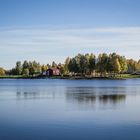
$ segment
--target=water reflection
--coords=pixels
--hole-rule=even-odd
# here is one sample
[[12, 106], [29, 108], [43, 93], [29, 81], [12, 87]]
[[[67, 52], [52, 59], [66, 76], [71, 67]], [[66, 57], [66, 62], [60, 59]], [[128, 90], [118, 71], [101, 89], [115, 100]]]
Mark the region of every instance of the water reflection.
[[17, 91], [16, 94], [18, 100], [22, 100], [20, 99], [26, 100], [31, 99], [29, 100], [42, 99], [55, 99], [55, 94], [53, 93], [42, 92], [36, 91]]
[[112, 104], [117, 105], [118, 103], [125, 102], [126, 98], [126, 89], [122, 87], [111, 87], [105, 88], [101, 87], [97, 88], [99, 87], [68, 87], [66, 90], [66, 97], [68, 101], [76, 101], [81, 104], [87, 103], [85, 104], [92, 104], [90, 103], [94, 104], [96, 103], [103, 104]]
[[105, 95], [99, 96], [99, 100], [100, 102], [105, 104], [110, 103], [116, 104], [122, 102], [124, 102], [126, 98], [126, 95], [121, 94], [117, 94], [115, 95]]
[[17, 91], [16, 94], [18, 99], [23, 99], [21, 98], [28, 99], [32, 99], [30, 98], [34, 99], [39, 97], [39, 92], [30, 92], [24, 91], [26, 92]]
[[42, 140], [47, 140], [45, 139], [54, 140], [58, 139], [63, 140], [74, 140], [76, 139], [83, 140], [88, 138], [88, 140], [120, 139], [127, 140], [138, 140], [140, 137], [140, 113], [139, 109], [140, 103], [140, 80], [133, 80], [67, 80], [1, 80], [0, 81], [0, 140]]

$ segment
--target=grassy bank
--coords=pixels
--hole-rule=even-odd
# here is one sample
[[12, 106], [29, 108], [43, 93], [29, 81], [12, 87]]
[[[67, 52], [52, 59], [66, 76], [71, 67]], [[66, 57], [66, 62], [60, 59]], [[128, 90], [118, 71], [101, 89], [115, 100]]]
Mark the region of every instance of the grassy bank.
[[[83, 76], [84, 77], [80, 76], [73, 76], [65, 79], [127, 79], [140, 78], [140, 75], [126, 74], [120, 74], [122, 75], [117, 75], [114, 77], [108, 77], [110, 76], [106, 77], [97, 77]], [[65, 78], [65, 77], [64, 76], [64, 78]]]
[[[140, 75], [128, 74], [120, 74], [122, 75], [117, 75], [114, 77], [98, 77], [84, 76], [57, 76], [49, 77], [51, 79], [129, 79], [136, 78], [140, 78]], [[31, 77], [33, 76], [18, 75], [6, 75], [4, 76], [0, 76], [0, 79], [38, 79], [49, 78], [47, 77], [43, 77], [39, 76], [35, 77], [37, 76]]]
[[126, 78], [124, 79], [133, 78], [140, 78], [140, 75], [132, 74], [120, 74], [122, 75], [118, 77], [122, 78]]
[[0, 79], [28, 79], [32, 78], [32, 76], [28, 76], [20, 75], [3, 75], [5, 76], [0, 76]]

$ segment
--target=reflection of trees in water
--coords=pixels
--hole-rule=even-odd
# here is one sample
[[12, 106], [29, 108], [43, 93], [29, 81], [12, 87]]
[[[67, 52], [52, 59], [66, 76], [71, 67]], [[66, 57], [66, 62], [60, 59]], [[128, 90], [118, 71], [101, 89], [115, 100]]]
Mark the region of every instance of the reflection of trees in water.
[[55, 94], [53, 93], [41, 92], [35, 91], [37, 92], [33, 91], [28, 91], [22, 92], [24, 91], [18, 91], [16, 94], [18, 99], [40, 99], [53, 98], [54, 99], [55, 98]]
[[86, 103], [90, 102], [94, 103], [96, 100], [96, 96], [95, 96], [89, 95], [91, 96], [78, 96], [74, 97], [73, 95], [73, 97], [79, 101], [77, 102], [88, 102]]
[[105, 95], [99, 96], [99, 100], [100, 102], [105, 104], [110, 102], [111, 103], [115, 104], [122, 101], [125, 101], [126, 95], [121, 94], [117, 94], [115, 95]]
[[96, 87], [70, 87], [66, 89], [66, 98], [69, 100], [74, 100], [78, 102], [79, 103], [90, 103], [95, 104], [95, 102], [103, 103], [104, 104], [111, 103], [116, 104], [120, 102], [124, 102], [126, 98], [126, 96], [125, 92], [126, 92], [125, 88], [121, 87], [98, 87], [100, 88]]
[[35, 98], [39, 96], [39, 93], [37, 92], [33, 92], [27, 91], [23, 92], [19, 91], [16, 93], [18, 98], [22, 97], [20, 98], [24, 97], [25, 99], [28, 98]]
[[17, 99], [44, 99], [48, 98], [50, 99], [54, 99], [60, 96], [60, 92], [61, 93], [63, 92], [64, 94], [64, 89], [58, 86], [57, 87], [47, 86], [35, 86], [37, 87], [33, 86], [26, 86], [28, 87], [24, 86], [26, 87], [21, 86], [23, 87], [19, 87], [16, 89], [16, 93]]

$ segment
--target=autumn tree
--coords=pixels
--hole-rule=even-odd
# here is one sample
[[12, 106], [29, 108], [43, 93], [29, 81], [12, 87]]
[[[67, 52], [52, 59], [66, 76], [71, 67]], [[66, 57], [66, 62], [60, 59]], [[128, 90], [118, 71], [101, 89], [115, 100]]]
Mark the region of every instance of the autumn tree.
[[0, 76], [4, 76], [5, 74], [5, 70], [4, 69], [0, 67]]
[[65, 61], [64, 68], [64, 74], [68, 74], [69, 72], [69, 64], [71, 59], [68, 57], [67, 57]]

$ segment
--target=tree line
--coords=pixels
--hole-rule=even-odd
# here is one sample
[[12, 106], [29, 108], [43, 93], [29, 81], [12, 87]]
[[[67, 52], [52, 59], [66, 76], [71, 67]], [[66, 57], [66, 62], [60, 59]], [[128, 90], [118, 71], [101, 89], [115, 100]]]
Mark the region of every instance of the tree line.
[[136, 73], [140, 71], [140, 60], [138, 61], [136, 61], [132, 59], [127, 59], [123, 56], [119, 55], [115, 53], [109, 54], [109, 55], [105, 53], [101, 54], [99, 54], [97, 58], [93, 53], [89, 54], [79, 54], [72, 58], [70, 58], [68, 57], [65, 62], [65, 71], [66, 69], [67, 73], [76, 74], [78, 73], [82, 75], [92, 75], [96, 76], [97, 75], [103, 77], [107, 75], [112, 76], [114, 76], [118, 74], [129, 73], [131, 74]]
[[22, 64], [21, 61], [17, 61], [15, 67], [9, 70], [5, 70], [2, 68], [0, 68], [0, 75], [20, 75], [31, 76], [40, 75], [49, 68], [58, 68], [60, 71], [61, 75], [79, 75], [83, 76], [87, 75], [94, 76], [99, 76], [103, 77], [108, 76], [114, 76], [120, 74], [120, 75], [124, 73], [129, 73], [131, 74], [136, 73], [140, 71], [140, 60], [138, 61], [131, 59], [126, 59], [125, 57], [115, 53], [108, 54], [104, 53], [98, 55], [97, 58], [92, 52], [91, 54], [87, 53], [88, 54], [79, 54], [74, 57], [67, 57], [64, 64], [58, 63], [60, 64], [58, 64], [53, 61], [51, 65], [50, 64], [42, 65], [38, 62], [34, 61], [29, 61], [25, 60]]

